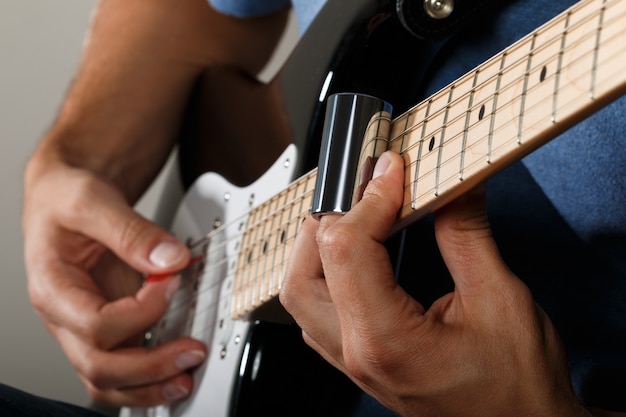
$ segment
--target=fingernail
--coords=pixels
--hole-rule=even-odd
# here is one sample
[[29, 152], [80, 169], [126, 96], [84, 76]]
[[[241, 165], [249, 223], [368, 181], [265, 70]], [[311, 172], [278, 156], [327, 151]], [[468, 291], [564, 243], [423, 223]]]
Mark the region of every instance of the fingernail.
[[169, 402], [181, 399], [189, 395], [189, 390], [181, 385], [175, 384], [166, 384], [162, 391], [162, 394], [165, 400]]
[[205, 360], [206, 356], [204, 352], [199, 350], [193, 350], [180, 353], [176, 358], [175, 363], [176, 367], [181, 370], [185, 370], [199, 365]]
[[180, 243], [169, 241], [164, 241], [159, 244], [150, 252], [149, 257], [150, 262], [156, 266], [162, 268], [166, 268], [177, 264], [184, 257], [186, 252], [184, 247]]
[[389, 155], [385, 151], [378, 159], [374, 168], [373, 174], [372, 175], [372, 179], [374, 179], [380, 176], [386, 171], [389, 166], [391, 162], [391, 159]]

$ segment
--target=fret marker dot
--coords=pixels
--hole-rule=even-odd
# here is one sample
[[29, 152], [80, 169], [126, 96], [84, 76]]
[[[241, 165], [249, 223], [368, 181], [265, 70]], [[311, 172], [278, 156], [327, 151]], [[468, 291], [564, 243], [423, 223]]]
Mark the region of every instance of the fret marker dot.
[[486, 109], [484, 103], [479, 110], [479, 116], [478, 114], [479, 120], [483, 120], [485, 113]]
[[547, 72], [547, 68], [548, 67], [544, 66], [541, 71], [540, 76], [540, 82], [543, 82], [546, 78]]
[[429, 151], [432, 151], [434, 147], [435, 141], [435, 137], [433, 136], [430, 140], [428, 148]]

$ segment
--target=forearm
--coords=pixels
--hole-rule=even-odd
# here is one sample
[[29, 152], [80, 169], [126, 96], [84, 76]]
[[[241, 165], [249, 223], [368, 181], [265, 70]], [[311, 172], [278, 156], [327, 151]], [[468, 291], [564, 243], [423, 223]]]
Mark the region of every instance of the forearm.
[[[198, 76], [207, 68], [213, 66], [226, 66], [253, 74], [264, 64], [281, 32], [284, 15], [257, 19], [249, 27], [212, 11], [205, 0], [192, 0], [181, 2], [177, 0], [102, 0], [98, 7], [79, 68], [58, 116], [30, 163], [27, 178], [35, 177], [57, 161], [76, 167], [89, 169], [115, 183], [130, 201], [136, 200], [158, 172], [176, 142], [179, 127], [189, 95]], [[254, 55], [242, 45], [247, 37], [249, 43], [256, 43]], [[255, 41], [251, 42], [246, 31], [258, 30]]]

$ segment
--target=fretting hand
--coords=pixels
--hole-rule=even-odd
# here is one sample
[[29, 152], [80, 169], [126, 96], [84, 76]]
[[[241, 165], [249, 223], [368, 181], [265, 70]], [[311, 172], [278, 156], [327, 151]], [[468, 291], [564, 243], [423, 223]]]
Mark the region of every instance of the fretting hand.
[[427, 310], [396, 284], [384, 244], [402, 202], [403, 160], [397, 154], [385, 153], [377, 163], [375, 177], [369, 184], [362, 200], [345, 216], [326, 215], [319, 221], [308, 219], [298, 237], [281, 296], [282, 302], [301, 327], [306, 342], [380, 402], [403, 416], [589, 416], [571, 391], [566, 359], [557, 334], [547, 316], [534, 302], [530, 291], [505, 265], [492, 238], [485, 210], [485, 196], [482, 190], [473, 191], [440, 210], [436, 215], [435, 227], [438, 245], [455, 283], [455, 291], [439, 299]]

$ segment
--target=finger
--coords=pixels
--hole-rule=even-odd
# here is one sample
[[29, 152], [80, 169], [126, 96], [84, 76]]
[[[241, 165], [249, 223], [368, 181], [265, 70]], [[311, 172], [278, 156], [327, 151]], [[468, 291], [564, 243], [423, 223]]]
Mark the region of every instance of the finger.
[[320, 223], [310, 216], [303, 224], [298, 234], [286, 269], [284, 281], [279, 294], [280, 301], [285, 308], [294, 318], [303, 331], [303, 336], [306, 343], [327, 359], [331, 360], [341, 354], [341, 335], [336, 311], [329, 294], [324, 275], [315, 236]]
[[74, 190], [65, 204], [59, 206], [58, 214], [67, 228], [83, 234], [101, 243], [138, 271], [149, 273], [160, 273], [184, 268], [189, 259], [189, 251], [185, 245], [163, 229], [142, 217], [131, 208], [119, 191], [102, 181], [86, 176], [75, 182]]
[[[393, 225], [403, 200], [404, 168], [404, 161], [401, 156], [389, 150], [380, 156], [375, 166], [372, 179], [368, 183], [361, 200], [345, 215], [340, 218], [343, 224], [355, 224], [364, 229], [371, 238], [379, 242], [386, 240]], [[340, 217], [331, 215], [322, 216], [320, 223], [323, 230], [338, 221]]]
[[[108, 350], [143, 332], [158, 321], [167, 310], [169, 302], [180, 284], [180, 277], [174, 277], [145, 285], [136, 294], [110, 301], [102, 297], [99, 290], [83, 271], [75, 270], [70, 274], [55, 277], [56, 283], [45, 287], [45, 295], [41, 294], [41, 284], [38, 288], [40, 293], [31, 297], [34, 300], [54, 298], [60, 302], [49, 303], [38, 309], [45, 318], [57, 326], [64, 327], [83, 338], [88, 345], [104, 350]], [[79, 275], [86, 275], [82, 279]]]
[[326, 216], [322, 218], [318, 234], [318, 242], [329, 289], [342, 323], [352, 320], [350, 325], [341, 326], [343, 332], [354, 329], [357, 334], [361, 331], [384, 333], [390, 323], [395, 323], [399, 317], [421, 315], [424, 309], [411, 298], [396, 284], [387, 251], [383, 244], [389, 233], [403, 200], [404, 162], [400, 156], [387, 151], [380, 158], [375, 169], [376, 175], [367, 186], [362, 200], [345, 216]]
[[188, 373], [184, 372], [167, 380], [152, 384], [142, 386], [103, 390], [96, 387], [83, 377], [79, 376], [89, 395], [95, 403], [124, 407], [151, 407], [165, 404], [184, 399], [190, 395], [193, 389], [193, 377]]
[[[152, 348], [124, 348], [111, 351], [101, 351], [86, 345], [71, 333], [62, 331], [58, 338], [84, 382], [88, 383], [88, 389], [93, 390], [96, 396], [107, 395], [107, 397], [113, 396], [136, 397], [133, 401], [160, 403], [166, 400], [179, 399], [171, 397], [175, 394], [183, 396], [190, 392], [192, 382], [188, 377], [188, 372], [204, 362], [207, 354], [206, 347], [200, 342], [187, 337]], [[181, 385], [178, 390], [172, 385], [174, 378]], [[107, 403], [112, 399], [107, 398]]]
[[512, 274], [500, 256], [496, 243], [493, 238], [486, 211], [486, 185], [481, 185], [441, 209], [436, 213], [435, 228], [437, 242], [446, 265], [454, 280], [457, 291], [461, 294], [466, 294], [472, 292], [480, 293], [486, 284], [492, 284], [505, 277], [511, 277]]

